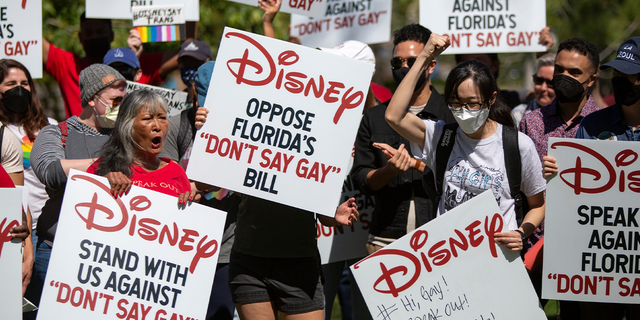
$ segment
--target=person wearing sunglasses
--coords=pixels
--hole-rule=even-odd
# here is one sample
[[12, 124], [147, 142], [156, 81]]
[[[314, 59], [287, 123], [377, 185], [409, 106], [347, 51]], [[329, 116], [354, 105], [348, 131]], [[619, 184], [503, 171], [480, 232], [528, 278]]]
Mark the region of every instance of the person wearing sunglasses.
[[103, 64], [110, 66], [119, 72], [128, 81], [138, 82], [144, 74], [140, 68], [140, 63], [134, 52], [128, 48], [115, 48], [109, 50], [105, 55], [103, 59]]
[[532, 111], [550, 104], [555, 98], [555, 93], [552, 82], [553, 76], [555, 57], [555, 53], [547, 53], [536, 60], [536, 72], [532, 77], [534, 85], [534, 99], [528, 103], [524, 103], [517, 106], [511, 111], [517, 126], [524, 116]]
[[[432, 219], [436, 215], [432, 211], [428, 197], [422, 185], [422, 172], [424, 164], [417, 168], [408, 166], [412, 156], [406, 150], [410, 142], [394, 131], [385, 120], [384, 115], [389, 101], [365, 111], [356, 138], [353, 169], [350, 174], [352, 180], [358, 189], [365, 194], [374, 196], [376, 205], [372, 215], [367, 251], [371, 254]], [[430, 76], [436, 65], [436, 61], [432, 60], [425, 69], [421, 70], [418, 82], [403, 107], [421, 119], [442, 120], [448, 124], [455, 121], [443, 98], [431, 84]], [[393, 33], [393, 56], [391, 66], [394, 79], [400, 85], [431, 35], [431, 30], [417, 24], [412, 24], [403, 27]], [[384, 148], [400, 151], [389, 157], [385, 156]]]

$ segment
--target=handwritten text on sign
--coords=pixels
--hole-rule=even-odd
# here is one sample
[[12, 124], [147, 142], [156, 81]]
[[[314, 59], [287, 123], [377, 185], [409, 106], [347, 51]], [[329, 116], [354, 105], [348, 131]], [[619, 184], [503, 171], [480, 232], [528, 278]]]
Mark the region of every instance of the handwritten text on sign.
[[[503, 248], [494, 242], [494, 233], [503, 231], [506, 227], [498, 206], [491, 192], [484, 192], [400, 239], [355, 264], [351, 268], [373, 318], [390, 320], [401, 319], [510, 319], [517, 313], [523, 319], [546, 319], [544, 312], [539, 307], [537, 298], [518, 253]], [[509, 295], [493, 295], [486, 292], [494, 292], [507, 287], [511, 288]]]
[[519, 52], [536, 52], [545, 50], [544, 46], [538, 45], [539, 33], [546, 25], [545, 0], [519, 1], [500, 0], [490, 1], [468, 0], [420, 0], [420, 23], [428, 28], [433, 32], [450, 36], [452, 46], [443, 53], [445, 54], [478, 53]]
[[0, 59], [14, 59], [25, 65], [33, 78], [42, 78], [42, 5], [41, 0], [30, 0], [26, 1], [3, 1], [0, 5]]
[[301, 15], [291, 14], [291, 35], [300, 38], [303, 45], [314, 47], [333, 47], [347, 40], [357, 40], [369, 44], [386, 42], [390, 39], [391, 17], [391, 0], [362, 0], [358, 1], [346, 0], [336, 0], [325, 3], [326, 9], [323, 17], [314, 19]]
[[114, 318], [183, 319], [200, 319], [204, 317], [214, 275], [226, 213], [195, 204], [179, 210], [176, 198], [134, 186], [128, 194], [115, 200], [110, 194], [108, 183], [104, 178], [72, 171], [67, 185], [40, 307], [39, 318], [54, 319], [61, 314], [65, 314], [66, 318], [110, 319]]
[[[196, 136], [188, 173], [201, 181], [235, 191], [311, 211], [332, 215], [339, 200], [341, 187], [347, 172], [346, 168], [360, 118], [365, 97], [373, 71], [373, 65], [285, 42], [226, 28], [207, 94], [217, 99], [206, 99], [206, 106], [213, 114]], [[346, 68], [353, 72], [345, 73]]]
[[[324, 13], [325, 4], [330, 0], [282, 0], [280, 11], [282, 12], [302, 15], [310, 17], [322, 17]], [[258, 2], [254, 0], [229, 0], [231, 1], [245, 4], [253, 6], [257, 6]]]
[[549, 155], [557, 159], [560, 173], [548, 183], [544, 261], [543, 296], [553, 299], [627, 303], [638, 303], [640, 296], [640, 226], [640, 216], [637, 195], [640, 191], [640, 161], [638, 161], [637, 142], [600, 141], [567, 139], [554, 139], [549, 141]]

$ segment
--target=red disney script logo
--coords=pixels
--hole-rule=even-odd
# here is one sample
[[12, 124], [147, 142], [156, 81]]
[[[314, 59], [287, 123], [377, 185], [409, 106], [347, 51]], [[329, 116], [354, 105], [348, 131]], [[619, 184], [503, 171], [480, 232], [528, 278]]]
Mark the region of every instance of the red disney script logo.
[[[90, 202], [79, 203], [75, 205], [75, 210], [78, 215], [85, 223], [87, 230], [95, 229], [105, 232], [117, 232], [128, 226], [128, 236], [136, 236], [147, 241], [157, 241], [160, 245], [165, 244], [178, 247], [182, 252], [189, 252], [195, 250], [189, 269], [192, 275], [200, 259], [212, 257], [218, 251], [218, 244], [215, 239], [207, 241], [208, 236], [204, 235], [195, 246], [195, 243], [200, 235], [197, 231], [189, 229], [180, 229], [174, 221], [171, 225], [163, 225], [160, 221], [150, 218], [139, 218], [134, 214], [130, 216], [126, 207], [120, 198], [115, 199], [119, 209], [115, 212], [108, 207], [99, 203], [98, 193], [94, 193]], [[130, 210], [142, 212], [150, 208], [152, 204], [151, 200], [142, 195], [132, 197], [129, 203]], [[110, 194], [110, 188], [92, 177], [81, 175], [74, 175], [70, 180], [85, 180], [95, 185], [104, 191], [104, 198], [113, 199]]]
[[[566, 147], [578, 150], [584, 152], [589, 157], [595, 160], [604, 167], [605, 170], [600, 170], [583, 166], [583, 156], [577, 156], [574, 167], [560, 171], [558, 176], [565, 184], [573, 189], [576, 195], [583, 193], [593, 194], [602, 193], [612, 188], [618, 181], [618, 190], [623, 193], [626, 188], [636, 193], [640, 192], [640, 170], [632, 171], [627, 174], [623, 168], [618, 174], [615, 167], [620, 168], [628, 166], [634, 163], [638, 158], [638, 154], [634, 151], [630, 149], [625, 149], [616, 154], [614, 160], [615, 168], [606, 158], [595, 150], [580, 144], [572, 142], [564, 141], [553, 143], [550, 148], [555, 149], [559, 147]], [[600, 182], [593, 187], [586, 186], [592, 182]]]
[[[236, 79], [237, 84], [246, 84], [252, 86], [264, 86], [270, 84], [275, 78], [275, 88], [279, 90], [283, 88], [293, 94], [303, 94], [306, 98], [311, 92], [315, 98], [322, 99], [329, 104], [339, 102], [341, 103], [336, 112], [333, 119], [334, 124], [337, 124], [345, 110], [358, 107], [364, 100], [364, 95], [362, 91], [354, 91], [354, 87], [350, 87], [345, 93], [340, 90], [346, 88], [344, 83], [336, 81], [325, 81], [323, 76], [319, 75], [317, 80], [309, 77], [304, 73], [292, 71], [285, 73], [284, 67], [278, 71], [274, 59], [262, 45], [248, 35], [235, 32], [228, 32], [225, 37], [236, 37], [246, 41], [261, 53], [259, 57], [250, 60], [250, 52], [256, 52], [255, 50], [245, 49], [242, 57], [227, 60], [227, 67]], [[286, 50], [279, 54], [277, 61], [279, 66], [292, 66], [301, 59], [294, 50]], [[266, 62], [261, 64], [258, 60]]]
[[5, 228], [5, 223], [7, 223], [7, 218], [5, 217], [0, 224], [0, 257], [1, 257], [3, 246], [4, 248], [4, 243], [9, 242], [13, 239], [12, 238], [10, 234], [10, 230], [15, 227], [19, 226], [19, 222], [16, 220], [14, 220], [8, 223]]
[[[475, 248], [484, 242], [488, 244], [492, 257], [497, 258], [497, 245], [494, 240], [494, 234], [501, 231], [503, 227], [503, 218], [498, 212], [491, 217], [487, 216], [484, 220], [484, 227], [480, 229], [481, 221], [476, 219], [464, 229], [466, 233], [456, 229], [452, 231], [457, 236], [438, 241], [424, 249], [429, 237], [428, 232], [423, 230], [415, 230], [410, 240], [410, 246], [415, 253], [405, 251], [397, 249], [385, 249], [377, 251], [354, 265], [354, 269], [358, 269], [362, 263], [373, 258], [388, 255], [394, 256], [394, 259], [383, 262], [379, 262], [381, 274], [374, 283], [373, 290], [385, 294], [390, 294], [396, 297], [403, 291], [409, 289], [420, 277], [422, 265], [427, 272], [432, 272], [434, 266], [443, 266], [453, 258], [458, 258], [460, 251], [465, 252], [471, 247]], [[389, 268], [388, 263], [396, 263], [400, 265]], [[401, 263], [408, 260], [410, 268]], [[404, 280], [404, 284], [397, 283]], [[413, 274], [407, 276], [412, 270]], [[482, 235], [482, 230], [486, 236]]]

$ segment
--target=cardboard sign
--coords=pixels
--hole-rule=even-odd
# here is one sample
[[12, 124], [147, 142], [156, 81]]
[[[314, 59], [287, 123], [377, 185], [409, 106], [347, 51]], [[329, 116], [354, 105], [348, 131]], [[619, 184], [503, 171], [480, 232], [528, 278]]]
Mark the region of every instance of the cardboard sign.
[[132, 19], [132, 11], [135, 6], [167, 6], [184, 5], [184, 16], [186, 21], [199, 21], [199, 0], [107, 0], [86, 0], [86, 14], [87, 18], [125, 19], [128, 20]]
[[22, 295], [22, 264], [21, 241], [11, 240], [10, 234], [9, 230], [22, 224], [22, 190], [17, 188], [0, 188], [0, 203], [2, 203], [2, 210], [0, 210], [0, 271], [0, 289], [0, 310], [2, 310], [2, 317], [8, 319], [20, 319], [22, 316], [22, 309], [21, 305]]
[[451, 40], [451, 46], [442, 54], [485, 53], [522, 52], [541, 52], [546, 50], [545, 46], [538, 44], [540, 31], [546, 26], [546, 9], [545, 0], [517, 1], [500, 0], [490, 1], [466, 0], [420, 0], [420, 24], [428, 28], [433, 32], [449, 36]]
[[[280, 9], [281, 12], [303, 15], [309, 17], [315, 17], [319, 18], [323, 17], [326, 3], [331, 0], [283, 0]], [[258, 6], [258, 0], [229, 0], [229, 1], [241, 3], [253, 6]]]
[[16, 60], [24, 65], [29, 71], [32, 78], [37, 79], [42, 78], [42, 11], [42, 0], [23, 0], [21, 1], [3, 1], [0, 5], [0, 59], [11, 59]]
[[210, 111], [208, 120], [196, 135], [187, 173], [194, 179], [241, 193], [330, 216], [334, 216], [344, 178], [348, 174], [347, 165], [361, 116], [374, 65], [290, 43], [229, 28], [225, 28], [209, 88], [205, 105]]
[[477, 196], [355, 264], [351, 268], [371, 314], [374, 319], [479, 319], [490, 320], [511, 319], [517, 314], [519, 319], [546, 319], [545, 313], [539, 306], [539, 302], [518, 252], [511, 251], [496, 244], [493, 239], [494, 233], [508, 230], [492, 192], [484, 192]]
[[[318, 222], [316, 227], [317, 231], [317, 244], [321, 259], [322, 264], [361, 258], [367, 255], [366, 249], [366, 245], [368, 238], [372, 213], [375, 207], [375, 201], [374, 197], [360, 192], [354, 184], [350, 175], [347, 175], [342, 188], [341, 203], [352, 197], [356, 199], [359, 215], [358, 219], [351, 227], [341, 226], [327, 227]], [[353, 162], [353, 151], [347, 171], [350, 172]]]
[[315, 19], [300, 15], [291, 14], [291, 35], [299, 38], [303, 45], [311, 47], [333, 47], [347, 40], [356, 40], [370, 44], [388, 42], [390, 39], [392, 0], [360, 1], [339, 0], [335, 1], [327, 1], [324, 16]]
[[638, 193], [640, 189], [640, 163], [638, 159], [638, 142], [605, 141], [550, 138], [549, 143], [549, 156], [556, 158], [559, 171], [547, 184], [547, 194], [544, 256], [543, 263], [543, 298], [564, 300], [627, 303], [639, 304], [640, 300], [640, 239]]
[[131, 92], [142, 89], [150, 90], [159, 94], [165, 99], [169, 112], [169, 116], [173, 116], [178, 115], [187, 108], [187, 93], [155, 86], [147, 85], [129, 81], [127, 81], [127, 92]]
[[142, 43], [154, 42], [183, 41], [186, 37], [184, 10], [184, 5], [173, 5], [171, 6], [140, 6], [132, 7], [133, 25], [140, 34]]
[[109, 183], [105, 178], [72, 170], [69, 175], [41, 301], [38, 319], [100, 319], [131, 318], [145, 319], [204, 319], [214, 276], [226, 216], [224, 212], [193, 203], [183, 208], [178, 207], [177, 198], [133, 185], [128, 195], [115, 199], [110, 195]]

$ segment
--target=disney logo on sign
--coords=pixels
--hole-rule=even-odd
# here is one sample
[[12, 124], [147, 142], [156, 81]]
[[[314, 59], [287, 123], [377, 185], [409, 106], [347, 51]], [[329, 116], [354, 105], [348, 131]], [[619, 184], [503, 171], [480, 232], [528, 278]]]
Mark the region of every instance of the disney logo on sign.
[[[637, 161], [638, 155], [635, 151], [628, 149], [622, 150], [615, 155], [613, 164], [604, 156], [592, 149], [583, 145], [572, 142], [563, 141], [553, 143], [549, 149], [556, 149], [559, 147], [564, 147], [583, 152], [578, 152], [573, 167], [559, 171], [558, 175], [563, 182], [568, 186], [573, 189], [576, 195], [583, 193], [591, 194], [602, 193], [607, 191], [614, 187], [617, 182], [618, 191], [623, 193], [627, 189], [633, 192], [640, 193], [640, 170], [635, 170], [627, 173], [624, 168], [633, 164]], [[583, 166], [584, 162], [591, 163], [596, 162], [597, 167]], [[618, 173], [616, 168], [622, 168]]]
[[364, 92], [356, 90], [352, 85], [349, 89], [343, 82], [326, 80], [321, 74], [315, 78], [302, 72], [286, 70], [293, 66], [300, 61], [300, 56], [293, 50], [286, 50], [280, 53], [276, 60], [259, 42], [247, 35], [236, 32], [229, 32], [225, 34], [226, 38], [236, 37], [247, 42], [248, 46], [244, 50], [242, 57], [230, 59], [226, 62], [227, 68], [235, 78], [238, 85], [243, 84], [251, 86], [264, 86], [272, 84], [278, 91], [283, 89], [292, 94], [302, 94], [306, 97], [310, 96], [321, 100], [328, 104], [340, 103], [332, 122], [337, 124], [345, 110], [356, 108], [364, 102]]
[[[128, 211], [121, 198], [113, 198], [110, 193], [110, 188], [98, 180], [86, 175], [74, 175], [70, 179], [74, 181], [79, 180], [84, 180], [96, 186], [100, 192], [94, 192], [89, 202], [80, 202], [75, 205], [75, 210], [77, 214], [84, 223], [87, 230], [95, 229], [104, 232], [116, 232], [125, 230], [129, 236], [141, 238], [143, 240], [173, 247], [177, 246], [180, 251], [187, 252], [195, 251], [189, 269], [192, 275], [200, 259], [210, 258], [217, 252], [219, 247], [218, 242], [214, 239], [207, 241], [208, 235], [201, 236], [197, 230], [181, 228], [174, 222], [170, 225], [151, 218], [144, 217], [140, 218], [135, 214], [131, 215], [129, 211], [143, 212], [152, 207], [152, 201], [144, 195], [139, 195], [131, 198]], [[105, 201], [115, 201], [118, 209], [113, 211], [109, 206], [104, 205]]]

